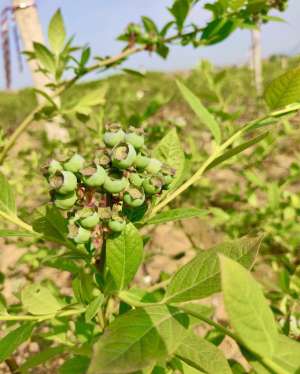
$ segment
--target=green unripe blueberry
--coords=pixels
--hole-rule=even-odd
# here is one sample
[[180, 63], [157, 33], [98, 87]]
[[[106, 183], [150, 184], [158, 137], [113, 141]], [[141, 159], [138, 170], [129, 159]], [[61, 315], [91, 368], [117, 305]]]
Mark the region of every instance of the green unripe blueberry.
[[125, 221], [120, 218], [118, 219], [113, 219], [115, 218], [108, 220], [108, 227], [114, 232], [121, 232], [125, 229], [126, 223]]
[[80, 220], [80, 224], [83, 228], [88, 229], [93, 229], [99, 222], [99, 215], [95, 212], [90, 215], [86, 217], [81, 218]]
[[128, 182], [127, 178], [123, 177], [122, 177], [119, 179], [115, 179], [111, 177], [107, 176], [106, 178], [103, 186], [106, 191], [113, 194], [119, 193], [123, 191], [127, 188], [128, 184]]
[[145, 195], [143, 191], [135, 188], [131, 188], [133, 189], [130, 189], [124, 193], [123, 201], [129, 206], [132, 207], [137, 207], [141, 206], [144, 202], [145, 200]]
[[148, 177], [150, 178], [146, 178], [143, 183], [143, 187], [146, 194], [151, 195], [159, 193], [161, 191], [163, 183], [161, 179], [162, 178], [154, 177]]
[[158, 174], [162, 167], [162, 165], [161, 161], [157, 160], [158, 159], [151, 158], [149, 163], [146, 168], [146, 171], [154, 175], [154, 174]]
[[81, 155], [77, 154], [74, 154], [68, 161], [63, 164], [64, 168], [66, 171], [70, 171], [74, 173], [78, 172], [79, 170], [83, 168], [85, 160], [84, 159]]
[[68, 171], [57, 171], [50, 179], [50, 186], [58, 192], [58, 193], [63, 194], [67, 194], [74, 191], [77, 187], [77, 179], [75, 175], [72, 172]]
[[174, 179], [175, 178], [171, 175], [164, 175], [163, 178], [163, 182], [164, 186], [168, 187], [173, 181]]
[[73, 225], [69, 225], [69, 237], [75, 241], [75, 243], [79, 244], [83, 244], [88, 242], [90, 240], [91, 236], [91, 232], [80, 226]]
[[137, 150], [143, 147], [144, 143], [144, 136], [136, 133], [135, 132], [131, 132], [125, 135], [125, 141], [130, 144]]
[[101, 166], [97, 165], [97, 167], [96, 168], [92, 167], [87, 168], [83, 170], [82, 169], [83, 180], [85, 184], [91, 187], [99, 187], [103, 185], [107, 176], [105, 169]]
[[65, 210], [71, 209], [75, 204], [77, 200], [77, 194], [74, 192], [67, 195], [61, 195], [59, 194], [55, 195], [54, 202], [55, 206], [60, 209]]
[[121, 169], [126, 169], [130, 167], [133, 163], [136, 157], [136, 152], [134, 148], [131, 144], [125, 144], [125, 143], [115, 147], [113, 150], [111, 158], [112, 158], [112, 163], [114, 167]]
[[135, 187], [141, 187], [144, 179], [138, 174], [136, 173], [132, 173], [129, 178], [130, 183]]
[[136, 156], [136, 157], [134, 161], [134, 166], [138, 169], [143, 170], [148, 166], [150, 162], [150, 158], [140, 153]]
[[113, 147], [120, 143], [124, 141], [125, 137], [125, 134], [123, 130], [117, 127], [116, 128], [112, 128], [108, 130], [108, 131], [104, 133], [103, 138], [104, 143], [109, 147]]
[[52, 175], [56, 173], [58, 171], [62, 171], [63, 169], [62, 165], [61, 164], [61, 163], [56, 160], [55, 161], [54, 159], [49, 162], [48, 171], [50, 175]]

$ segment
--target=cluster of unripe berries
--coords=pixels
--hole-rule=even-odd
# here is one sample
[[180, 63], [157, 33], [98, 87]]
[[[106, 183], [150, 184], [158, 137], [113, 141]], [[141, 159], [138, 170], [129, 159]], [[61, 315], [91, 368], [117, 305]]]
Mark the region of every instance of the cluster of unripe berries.
[[45, 173], [51, 189], [52, 201], [57, 208], [68, 211], [69, 229], [69, 237], [79, 244], [96, 241], [105, 231], [121, 232], [125, 228], [126, 222], [126, 210], [138, 208], [149, 203], [153, 197], [161, 193], [164, 189], [168, 189], [173, 180], [175, 171], [158, 160], [149, 156], [144, 144], [144, 135], [136, 129], [131, 129], [126, 133], [117, 125], [111, 125], [105, 133], [103, 139], [105, 146], [95, 151], [93, 161], [89, 163], [79, 154], [74, 154], [69, 158], [63, 161], [51, 160], [48, 165]]

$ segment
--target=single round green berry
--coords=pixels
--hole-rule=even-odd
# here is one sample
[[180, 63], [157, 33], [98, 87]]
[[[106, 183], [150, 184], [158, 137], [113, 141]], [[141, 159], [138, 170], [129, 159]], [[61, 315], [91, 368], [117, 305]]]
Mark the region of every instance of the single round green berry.
[[77, 200], [77, 194], [74, 192], [71, 193], [67, 195], [65, 195], [55, 194], [54, 203], [56, 207], [63, 210], [67, 210], [72, 208], [75, 204]]
[[97, 165], [97, 167], [90, 167], [82, 170], [81, 173], [83, 176], [83, 180], [86, 185], [92, 187], [99, 187], [103, 185], [107, 176], [105, 169], [101, 166]]
[[63, 194], [67, 194], [76, 190], [77, 186], [77, 180], [76, 175], [69, 171], [57, 171], [50, 179], [50, 186], [58, 192], [58, 193]]
[[108, 227], [114, 232], [121, 232], [125, 229], [126, 225], [126, 222], [120, 218], [116, 219], [117, 218], [113, 218], [108, 221]]
[[121, 169], [126, 169], [130, 167], [133, 163], [136, 157], [136, 152], [133, 146], [130, 144], [123, 143], [115, 147], [113, 150], [111, 158], [112, 158], [112, 163], [114, 167]]
[[162, 162], [156, 159], [152, 158], [151, 158], [149, 163], [146, 168], [146, 171], [153, 175], [158, 174], [162, 167]]
[[62, 167], [61, 163], [56, 160], [54, 160], [54, 159], [50, 161], [47, 170], [48, 168], [48, 173], [51, 175], [55, 174], [56, 172], [64, 170], [63, 169], [63, 165]]
[[124, 141], [125, 137], [125, 134], [123, 130], [118, 126], [111, 126], [108, 131], [104, 133], [103, 138], [104, 143], [109, 147], [113, 147], [120, 143]]
[[99, 217], [98, 213], [95, 212], [87, 216], [80, 219], [80, 224], [83, 228], [88, 229], [93, 229], [99, 222]]
[[77, 244], [84, 244], [88, 242], [90, 240], [91, 236], [91, 232], [80, 226], [73, 225], [69, 225], [68, 227], [69, 231], [69, 238], [73, 239]]
[[146, 178], [143, 183], [143, 187], [146, 194], [151, 195], [159, 193], [161, 191], [163, 184], [162, 179], [157, 177], [148, 177], [150, 178]]
[[145, 199], [145, 195], [143, 191], [135, 188], [132, 188], [130, 189], [124, 193], [124, 197], [123, 200], [128, 206], [133, 207], [138, 207], [142, 205], [144, 203]]
[[130, 144], [137, 150], [143, 147], [144, 145], [144, 136], [136, 133], [134, 132], [130, 132], [125, 135], [125, 141]]
[[114, 177], [108, 176], [106, 178], [103, 186], [106, 191], [113, 194], [119, 193], [123, 191], [127, 188], [128, 184], [128, 182], [127, 178], [123, 177], [115, 179]]
[[148, 166], [150, 162], [150, 158], [146, 156], [141, 153], [138, 153], [134, 161], [134, 165], [137, 169], [142, 170], [143, 170]]
[[63, 164], [64, 168], [66, 171], [70, 171], [74, 173], [78, 172], [79, 170], [83, 168], [85, 160], [84, 159], [81, 155], [77, 154], [74, 154], [68, 161]]
[[130, 183], [135, 187], [141, 187], [144, 179], [137, 173], [132, 173], [131, 175], [130, 173], [129, 179]]

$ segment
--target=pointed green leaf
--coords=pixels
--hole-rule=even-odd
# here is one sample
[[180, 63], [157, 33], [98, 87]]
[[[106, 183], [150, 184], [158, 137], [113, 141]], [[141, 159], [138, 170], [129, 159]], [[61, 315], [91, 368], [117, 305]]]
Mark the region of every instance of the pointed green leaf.
[[176, 24], [178, 28], [180, 32], [183, 28], [184, 23], [186, 19], [190, 9], [191, 1], [189, 0], [175, 0], [171, 8], [169, 8], [170, 13], [175, 17]]
[[87, 372], [88, 367], [90, 363], [90, 359], [87, 357], [78, 355], [64, 362], [64, 364], [59, 368], [58, 373], [59, 374], [86, 374]]
[[222, 287], [224, 298], [225, 307], [229, 317], [230, 323], [239, 337], [243, 342], [252, 352], [256, 353], [262, 357], [271, 357], [275, 353], [278, 339], [278, 334], [274, 317], [263, 294], [261, 287], [254, 279], [246, 269], [234, 261], [224, 256], [220, 256]]
[[104, 300], [104, 296], [103, 294], [99, 294], [95, 299], [91, 301], [86, 310], [85, 315], [85, 319], [87, 323], [91, 322], [92, 320], [97, 314], [100, 309], [102, 304]]
[[36, 236], [36, 233], [27, 231], [8, 230], [3, 229], [2, 231], [0, 228], [0, 237], [31, 237]]
[[49, 289], [39, 284], [33, 284], [27, 286], [22, 290], [21, 297], [22, 303], [24, 308], [30, 313], [34, 315], [53, 314], [60, 310], [63, 306], [52, 294]]
[[16, 210], [15, 197], [12, 189], [10, 185], [5, 177], [1, 172], [0, 174], [0, 211], [2, 211], [6, 213], [15, 215], [16, 214]]
[[201, 122], [209, 129], [213, 136], [217, 144], [221, 144], [221, 133], [220, 126], [212, 114], [204, 107], [199, 98], [196, 97], [185, 85], [178, 81], [177, 80], [177, 84], [184, 98], [189, 105], [195, 113]]
[[34, 51], [37, 59], [41, 66], [47, 70], [52, 73], [54, 73], [56, 69], [55, 59], [53, 54], [52, 53], [47, 47], [40, 43], [36, 42], [35, 41], [33, 45], [34, 47]]
[[153, 156], [175, 169], [176, 173], [174, 180], [170, 186], [170, 190], [176, 186], [181, 178], [184, 171], [185, 165], [185, 156], [179, 139], [177, 134], [176, 129], [173, 129], [167, 133], [153, 150]]
[[271, 109], [275, 109], [284, 107], [290, 104], [295, 103], [300, 101], [300, 67], [290, 70], [277, 78], [270, 83], [265, 92], [264, 96], [266, 101], [268, 105]]
[[276, 351], [273, 359], [276, 363], [290, 371], [292, 373], [296, 373], [300, 368], [300, 343], [284, 335], [279, 335], [279, 337]]
[[25, 323], [21, 325], [21, 326], [5, 335], [0, 341], [0, 363], [4, 361], [11, 356], [20, 345], [29, 339], [32, 333], [34, 327], [34, 323]]
[[232, 372], [225, 357], [220, 349], [219, 349], [214, 345], [200, 336], [196, 336], [192, 331], [189, 334], [175, 352], [176, 356], [188, 364], [196, 369], [201, 370], [208, 374], [214, 374], [218, 373], [227, 374], [231, 374]]
[[220, 291], [221, 287], [220, 280], [220, 271], [217, 253], [221, 253], [239, 262], [244, 266], [248, 268], [252, 265], [261, 243], [261, 238], [245, 238], [221, 244], [209, 250], [199, 252], [197, 256], [177, 271], [172, 278], [170, 283], [167, 289], [164, 301], [168, 303], [175, 303], [204, 298]]
[[217, 158], [208, 165], [207, 170], [211, 169], [215, 167], [225, 161], [231, 158], [247, 149], [252, 146], [258, 143], [265, 138], [268, 134], [268, 132], [266, 132], [254, 138], [235, 147], [229, 150], [222, 155]]
[[66, 33], [65, 29], [64, 22], [60, 9], [58, 9], [53, 16], [49, 24], [48, 33], [48, 37], [51, 48], [54, 53], [57, 54], [61, 53], [64, 48], [64, 46], [66, 39]]
[[116, 236], [112, 236], [107, 239], [106, 246], [106, 256], [107, 264], [112, 280], [113, 284], [108, 286], [110, 290], [116, 291], [124, 289], [133, 279], [143, 259], [143, 241], [137, 229], [130, 222], [122, 233]]
[[176, 308], [159, 305], [131, 310], [127, 313], [120, 316], [111, 324], [107, 332], [102, 336], [96, 344], [88, 374], [106, 374], [131, 373], [148, 367], [164, 359], [174, 353], [185, 337], [188, 330], [189, 320], [187, 315], [181, 312]]
[[28, 370], [36, 367], [46, 362], [49, 362], [56, 357], [62, 354], [66, 349], [66, 347], [62, 345], [59, 345], [61, 346], [47, 348], [31, 356], [20, 366], [18, 370], [22, 373], [28, 373]]
[[191, 208], [176, 208], [178, 209], [173, 209], [157, 214], [152, 218], [148, 219], [145, 223], [149, 225], [154, 224], [159, 224], [174, 221], [192, 218], [195, 217], [201, 217], [205, 216], [208, 212], [203, 209]]
[[33, 221], [33, 227], [36, 232], [43, 234], [44, 239], [50, 241], [62, 244], [71, 249], [75, 248], [74, 244], [69, 240], [67, 239], [68, 233], [68, 222], [54, 206], [47, 206], [35, 212], [38, 217]]

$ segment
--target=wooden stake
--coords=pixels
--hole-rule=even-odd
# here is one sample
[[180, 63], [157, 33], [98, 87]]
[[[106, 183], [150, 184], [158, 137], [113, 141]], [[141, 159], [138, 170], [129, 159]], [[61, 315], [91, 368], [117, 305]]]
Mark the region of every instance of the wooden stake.
[[261, 31], [259, 26], [257, 29], [253, 29], [251, 33], [252, 37], [252, 63], [254, 74], [254, 78], [255, 86], [257, 93], [258, 96], [261, 96], [263, 92], [263, 84], [262, 63], [262, 56], [261, 35]]

